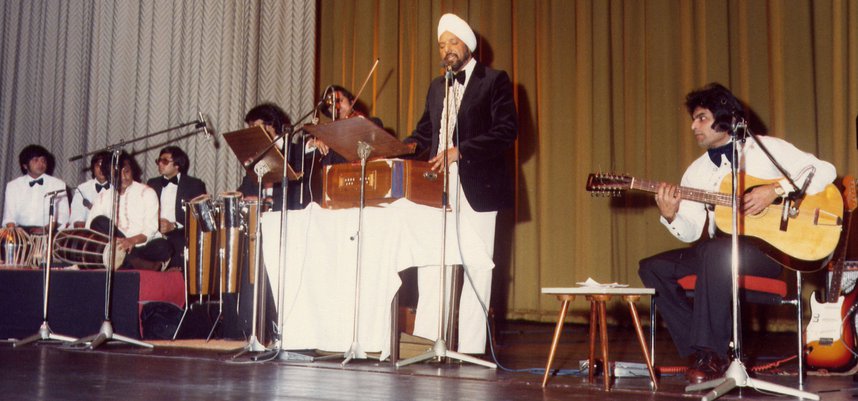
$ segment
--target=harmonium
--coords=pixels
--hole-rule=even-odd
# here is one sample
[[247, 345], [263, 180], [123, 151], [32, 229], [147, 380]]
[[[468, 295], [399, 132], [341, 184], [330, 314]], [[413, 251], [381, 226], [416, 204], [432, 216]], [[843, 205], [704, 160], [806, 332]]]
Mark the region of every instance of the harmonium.
[[[435, 207], [441, 207], [442, 199], [443, 173], [432, 171], [429, 162], [397, 159], [377, 159], [366, 162], [364, 206], [375, 206], [404, 198], [419, 204]], [[323, 176], [322, 207], [333, 209], [360, 207], [360, 197], [361, 167], [360, 162], [326, 165]]]

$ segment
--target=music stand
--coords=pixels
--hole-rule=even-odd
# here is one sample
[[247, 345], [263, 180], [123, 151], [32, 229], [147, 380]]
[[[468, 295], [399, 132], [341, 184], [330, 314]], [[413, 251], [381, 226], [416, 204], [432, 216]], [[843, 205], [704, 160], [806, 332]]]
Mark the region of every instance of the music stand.
[[[301, 174], [295, 172], [293, 168], [284, 162], [285, 158], [279, 146], [273, 146], [274, 138], [260, 126], [251, 127], [223, 134], [224, 139], [245, 168], [248, 175], [256, 175], [253, 164], [247, 166], [246, 162], [255, 160], [268, 166], [268, 170], [262, 177], [262, 183], [271, 184], [279, 182], [282, 178], [284, 165], [287, 165], [287, 176], [289, 181], [294, 181], [301, 178]], [[266, 149], [261, 155], [259, 149]]]
[[304, 127], [306, 131], [323, 142], [336, 152], [351, 162], [360, 160], [361, 165], [359, 215], [357, 232], [355, 236], [357, 241], [355, 288], [353, 315], [353, 337], [351, 346], [344, 354], [343, 366], [355, 358], [366, 358], [366, 354], [361, 348], [358, 340], [359, 318], [360, 284], [362, 252], [362, 236], [363, 214], [365, 202], [366, 163], [371, 153], [377, 157], [388, 157], [402, 155], [412, 151], [409, 147], [367, 119], [361, 117], [338, 120], [328, 124]]
[[[273, 184], [282, 180], [285, 174], [289, 182], [300, 179], [302, 175], [295, 172], [287, 162], [283, 152], [275, 143], [275, 138], [261, 126], [255, 126], [223, 134], [224, 139], [247, 171], [247, 174], [257, 176], [258, 193], [261, 195], [263, 184], [268, 183]], [[261, 259], [260, 252], [261, 224], [258, 223], [256, 229], [256, 240], [254, 248], [254, 264], [256, 268], [256, 283], [253, 289], [253, 301], [251, 323], [251, 335], [246, 346], [232, 358], [236, 358], [248, 352], [262, 352], [267, 351], [266, 347], [259, 342], [257, 332], [259, 309], [259, 288], [263, 286], [264, 278], [260, 264]], [[261, 202], [256, 211], [257, 222], [261, 222], [261, 213], [262, 207]], [[286, 200], [284, 192], [284, 205]], [[289, 138], [283, 138], [285, 142]]]

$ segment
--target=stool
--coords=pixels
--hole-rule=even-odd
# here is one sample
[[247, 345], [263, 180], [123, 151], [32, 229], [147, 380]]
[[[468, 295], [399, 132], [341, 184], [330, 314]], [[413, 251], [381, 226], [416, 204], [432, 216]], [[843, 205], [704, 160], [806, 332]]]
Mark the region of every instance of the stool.
[[634, 303], [643, 295], [653, 295], [655, 290], [646, 288], [626, 288], [578, 287], [576, 288], [543, 288], [541, 293], [555, 295], [561, 302], [561, 307], [553, 338], [543, 379], [542, 388], [546, 386], [569, 305], [576, 295], [584, 296], [590, 303], [589, 354], [589, 382], [594, 382], [594, 370], [596, 325], [599, 325], [601, 348], [604, 370], [604, 391], [610, 390], [610, 364], [608, 356], [608, 349], [606, 315], [606, 303], [615, 295], [621, 296], [623, 301], [627, 303], [633, 320], [637, 336], [652, 382], [653, 388], [657, 390], [657, 381], [636, 308]]

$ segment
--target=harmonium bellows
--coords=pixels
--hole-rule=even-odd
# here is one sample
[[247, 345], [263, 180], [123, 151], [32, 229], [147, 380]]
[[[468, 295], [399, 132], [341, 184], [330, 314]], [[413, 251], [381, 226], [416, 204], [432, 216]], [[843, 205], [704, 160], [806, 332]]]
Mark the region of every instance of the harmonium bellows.
[[[443, 177], [440, 173], [432, 171], [428, 162], [396, 159], [378, 159], [366, 162], [365, 206], [372, 206], [392, 202], [402, 197], [416, 203], [441, 208]], [[359, 162], [330, 165], [326, 166], [323, 177], [323, 186], [322, 207], [333, 209], [360, 207], [360, 189], [361, 167]]]

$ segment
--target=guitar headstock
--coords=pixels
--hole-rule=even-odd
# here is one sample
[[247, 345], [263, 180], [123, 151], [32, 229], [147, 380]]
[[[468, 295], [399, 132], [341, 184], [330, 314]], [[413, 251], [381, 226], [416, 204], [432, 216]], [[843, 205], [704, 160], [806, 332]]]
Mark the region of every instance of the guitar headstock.
[[613, 196], [617, 196], [622, 192], [631, 189], [632, 177], [625, 175], [606, 173], [597, 173], [588, 175], [586, 190], [596, 195]]
[[854, 177], [848, 175], [843, 178], [843, 183], [844, 189], [843, 194], [845, 206], [847, 211], [851, 212], [855, 210], [858, 205], [858, 195], [856, 195], [856, 181]]

